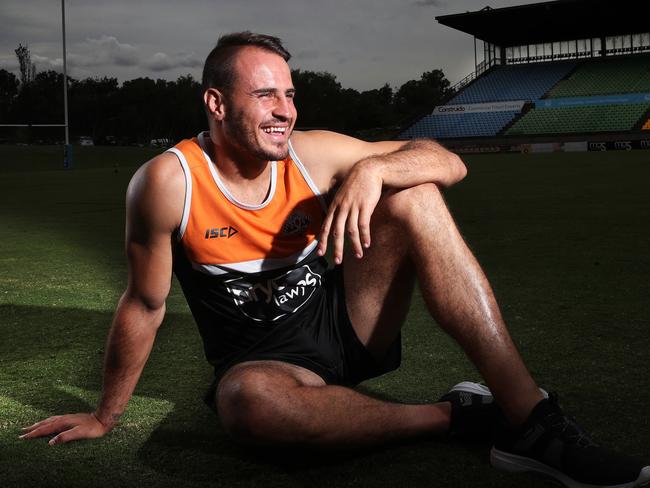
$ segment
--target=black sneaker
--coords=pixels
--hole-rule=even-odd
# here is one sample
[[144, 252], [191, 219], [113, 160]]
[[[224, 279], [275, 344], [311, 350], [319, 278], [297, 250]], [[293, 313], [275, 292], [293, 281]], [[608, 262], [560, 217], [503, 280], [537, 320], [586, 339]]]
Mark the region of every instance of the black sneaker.
[[447, 439], [453, 439], [469, 441], [488, 441], [492, 439], [493, 430], [499, 414], [499, 410], [488, 387], [480, 383], [466, 382], [461, 382], [440, 398], [439, 402], [451, 402], [451, 420], [450, 427], [446, 435]]
[[641, 461], [599, 446], [571, 419], [565, 416], [558, 404], [556, 394], [551, 394], [549, 398], [543, 400], [534, 408], [525, 424], [516, 430], [501, 426], [496, 432], [495, 444], [491, 451], [491, 464], [496, 468], [511, 472], [532, 472], [551, 477], [570, 488], [593, 488], [598, 487], [621, 488], [631, 488], [640, 486], [650, 482], [650, 467]]

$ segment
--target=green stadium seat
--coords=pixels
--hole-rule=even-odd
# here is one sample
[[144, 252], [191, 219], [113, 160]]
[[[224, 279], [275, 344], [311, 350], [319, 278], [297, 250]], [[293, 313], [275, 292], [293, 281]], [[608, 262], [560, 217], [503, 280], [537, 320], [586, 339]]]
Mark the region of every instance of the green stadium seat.
[[604, 59], [591, 59], [580, 65], [568, 78], [561, 81], [550, 91], [548, 98], [557, 98], [614, 94], [650, 92], [650, 55], [635, 55], [622, 57], [608, 57]]
[[505, 134], [509, 135], [557, 134], [564, 133], [609, 132], [630, 131], [650, 107], [650, 104], [624, 104], [622, 105], [601, 105], [582, 107], [536, 108], [531, 110], [515, 123]]

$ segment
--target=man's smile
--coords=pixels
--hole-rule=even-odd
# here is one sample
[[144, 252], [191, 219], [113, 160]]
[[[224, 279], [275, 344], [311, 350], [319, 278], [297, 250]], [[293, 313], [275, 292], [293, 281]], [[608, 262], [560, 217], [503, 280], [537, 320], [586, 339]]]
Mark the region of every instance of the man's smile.
[[271, 140], [276, 141], [280, 141], [284, 139], [286, 134], [288, 130], [288, 126], [280, 126], [275, 125], [271, 126], [265, 126], [261, 127], [262, 131], [269, 137], [270, 135]]

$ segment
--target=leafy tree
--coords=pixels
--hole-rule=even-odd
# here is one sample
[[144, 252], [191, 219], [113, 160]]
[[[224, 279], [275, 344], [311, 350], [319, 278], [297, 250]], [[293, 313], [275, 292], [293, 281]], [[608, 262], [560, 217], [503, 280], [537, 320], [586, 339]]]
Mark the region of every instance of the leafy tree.
[[[52, 70], [37, 73], [34, 79], [28, 83], [21, 86], [11, 105], [9, 117], [13, 123], [22, 124], [61, 124], [64, 118], [63, 113], [63, 75]], [[43, 128], [32, 134], [38, 141], [51, 142], [62, 139], [62, 130], [58, 128]], [[29, 141], [29, 136], [24, 140]]]
[[34, 111], [33, 112], [33, 123], [62, 123], [64, 119], [63, 96], [63, 74], [52, 70], [37, 73], [30, 86]]
[[12, 73], [4, 69], [0, 69], [0, 120], [4, 123], [9, 123], [9, 116], [12, 104], [13, 104], [18, 93], [19, 82], [16, 76]]
[[158, 136], [165, 137], [173, 141], [195, 136], [199, 132], [207, 128], [207, 122], [203, 110], [203, 108], [201, 84], [189, 75], [179, 77], [175, 82], [168, 82], [166, 90], [166, 102], [164, 105], [166, 109], [164, 118], [165, 122], [165, 127]]
[[390, 126], [394, 123], [395, 117], [393, 101], [393, 90], [388, 84], [384, 84], [380, 89], [375, 89], [361, 92], [359, 96], [358, 113], [358, 121], [355, 129], [359, 130]]
[[442, 70], [436, 69], [423, 73], [419, 80], [410, 80], [403, 84], [398, 90], [395, 96], [395, 108], [402, 121], [425, 115], [427, 113], [431, 112], [436, 105], [440, 105], [451, 93], [449, 81], [446, 79]]
[[296, 98], [295, 102], [298, 112], [298, 126], [306, 128], [338, 128], [344, 126], [344, 121], [340, 120], [341, 86], [332, 73], [296, 70], [292, 70], [292, 76], [294, 85], [296, 89]]
[[26, 84], [21, 85], [20, 90], [12, 106], [13, 120], [17, 123], [45, 124], [48, 123], [61, 123], [63, 120], [63, 113], [62, 74], [51, 70], [38, 73], [33, 80]]
[[117, 129], [117, 116], [119, 112], [119, 87], [117, 78], [102, 77], [104, 78], [88, 78], [79, 81], [73, 80], [69, 83], [69, 95], [70, 129], [77, 136], [84, 135], [92, 137], [96, 144], [106, 142], [107, 136], [114, 137]]
[[18, 59], [20, 68], [20, 75], [21, 85], [25, 86], [35, 79], [36, 75], [36, 68], [35, 64], [31, 60], [31, 55], [30, 51], [28, 47], [21, 44], [17, 47], [19, 48], [15, 49], [15, 53]]
[[120, 99], [117, 129], [120, 140], [131, 143], [147, 144], [155, 137], [156, 127], [159, 122], [157, 119], [164, 109], [160, 104], [165, 101], [162, 92], [168, 83], [162, 80], [155, 81], [146, 77], [124, 82], [120, 90]]

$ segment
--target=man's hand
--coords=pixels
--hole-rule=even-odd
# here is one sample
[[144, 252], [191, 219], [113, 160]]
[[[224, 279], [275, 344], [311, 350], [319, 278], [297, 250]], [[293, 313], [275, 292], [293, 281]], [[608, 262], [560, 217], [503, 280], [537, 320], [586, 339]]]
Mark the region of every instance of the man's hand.
[[347, 234], [354, 253], [357, 258], [363, 257], [363, 250], [371, 245], [370, 220], [373, 212], [380, 198], [383, 184], [380, 174], [373, 165], [372, 159], [367, 159], [359, 162], [352, 168], [339, 189], [330, 205], [319, 235], [318, 255], [324, 255], [327, 249], [328, 239], [331, 231], [333, 242], [333, 251], [335, 264], [341, 264], [343, 255], [344, 237]]
[[60, 444], [76, 440], [97, 438], [103, 436], [111, 430], [113, 426], [108, 426], [99, 421], [94, 413], [81, 413], [77, 414], [70, 414], [50, 417], [23, 429], [24, 433], [19, 437], [22, 439], [29, 439], [57, 434], [47, 443], [50, 445]]

